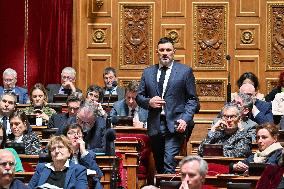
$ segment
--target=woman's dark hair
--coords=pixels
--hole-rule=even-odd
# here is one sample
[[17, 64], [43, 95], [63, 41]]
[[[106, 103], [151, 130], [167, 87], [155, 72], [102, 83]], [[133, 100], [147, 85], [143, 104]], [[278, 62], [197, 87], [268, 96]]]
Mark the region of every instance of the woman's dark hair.
[[[30, 98], [32, 99], [32, 95], [33, 91], [37, 89], [41, 90], [44, 94], [44, 99], [46, 104], [48, 101], [48, 97], [47, 92], [43, 84], [39, 83], [37, 83], [31, 88], [30, 93]], [[31, 104], [33, 104], [33, 103], [31, 99]]]
[[276, 125], [272, 123], [266, 123], [262, 124], [256, 127], [256, 135], [260, 129], [265, 129], [269, 132], [272, 137], [276, 137], [277, 138], [279, 134], [279, 131]]
[[0, 122], [0, 128], [3, 132], [3, 139], [0, 145], [0, 149], [4, 149], [7, 141], [6, 131], [2, 124]]
[[96, 85], [90, 85], [87, 90], [86, 95], [87, 97], [89, 93], [92, 92], [96, 92], [100, 95], [99, 96], [98, 102], [102, 102], [103, 101], [104, 91], [100, 86]]
[[242, 85], [244, 81], [244, 80], [249, 79], [252, 81], [254, 86], [257, 91], [259, 87], [259, 82], [257, 77], [256, 76], [256, 75], [251, 72], [246, 72], [242, 74], [239, 78], [237, 82], [238, 87], [240, 88]]
[[281, 71], [280, 76], [279, 74], [279, 79], [277, 85], [277, 87], [282, 88], [280, 87], [284, 87], [283, 82], [284, 84], [284, 71]]
[[65, 127], [63, 131], [63, 135], [67, 136], [68, 131], [72, 129], [77, 129], [78, 127], [81, 131], [83, 135], [83, 130], [81, 126], [79, 124], [75, 123], [72, 124], [70, 124]]
[[[23, 133], [26, 134], [29, 132], [30, 132], [31, 128], [30, 130], [30, 125], [26, 114], [22, 111], [20, 110], [16, 110], [18, 111], [14, 111], [9, 117], [10, 122], [11, 120], [12, 119], [16, 117], [20, 119], [25, 125], [26, 123], [26, 131]], [[13, 135], [12, 133], [11, 135]]]

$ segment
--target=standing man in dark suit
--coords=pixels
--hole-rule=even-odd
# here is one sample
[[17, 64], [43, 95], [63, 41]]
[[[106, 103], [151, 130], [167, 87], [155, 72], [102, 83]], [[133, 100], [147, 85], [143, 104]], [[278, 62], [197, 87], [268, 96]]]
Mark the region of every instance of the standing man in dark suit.
[[17, 72], [14, 70], [10, 68], [7, 68], [3, 73], [3, 86], [4, 87], [0, 86], [0, 95], [1, 95], [6, 92], [11, 92], [15, 93], [18, 97], [18, 103], [22, 104], [26, 104], [29, 100], [28, 92], [27, 89], [20, 87], [16, 86], [17, 80]]
[[136, 127], [141, 128], [146, 127], [147, 118], [148, 114], [148, 111], [142, 108], [137, 105], [136, 99], [139, 83], [136, 81], [132, 81], [126, 86], [125, 98], [122, 100], [115, 102], [112, 109], [110, 113], [110, 116], [132, 116], [133, 118], [133, 126]]
[[79, 89], [75, 87], [76, 76], [76, 72], [74, 68], [70, 67], [66, 67], [62, 70], [61, 75], [61, 84], [48, 84], [46, 88], [47, 88], [48, 94], [48, 101], [49, 103], [53, 102], [53, 95], [55, 94], [70, 95], [76, 92], [81, 93], [83, 92]]
[[176, 162], [174, 157], [179, 154], [181, 146], [185, 136], [190, 129], [191, 131], [193, 126], [192, 122], [194, 114], [198, 107], [198, 99], [196, 95], [195, 78], [191, 68], [174, 60], [175, 49], [172, 41], [170, 38], [164, 37], [159, 40], [157, 47], [157, 54], [159, 58], [159, 64], [157, 64], [145, 69], [141, 79], [137, 97], [136, 99], [139, 106], [149, 110], [148, 117], [147, 126], [155, 161], [156, 167], [158, 173], [175, 173]]
[[103, 77], [105, 85], [104, 89], [105, 91], [104, 95], [110, 95], [108, 94], [114, 95], [118, 95], [118, 100], [120, 100], [124, 99], [124, 97], [125, 91], [123, 87], [118, 86], [117, 82], [116, 71], [115, 69], [111, 67], [106, 67], [103, 74]]

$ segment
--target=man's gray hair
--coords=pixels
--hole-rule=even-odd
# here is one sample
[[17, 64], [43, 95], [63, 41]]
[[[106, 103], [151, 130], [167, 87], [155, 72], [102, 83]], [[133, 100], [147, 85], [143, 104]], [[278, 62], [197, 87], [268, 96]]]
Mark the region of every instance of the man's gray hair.
[[206, 176], [206, 175], [208, 171], [208, 165], [206, 161], [202, 158], [200, 156], [194, 155], [190, 155], [192, 156], [187, 156], [182, 159], [179, 163], [179, 165], [180, 169], [181, 169], [183, 165], [189, 162], [196, 161], [200, 162], [199, 163], [199, 172], [201, 176]]
[[253, 100], [252, 96], [251, 96], [247, 94], [242, 93], [238, 93], [238, 96], [242, 99], [243, 103], [243, 108], [247, 108], [251, 111], [253, 107]]
[[0, 102], [3, 98], [3, 96], [7, 95], [13, 97], [14, 101], [14, 103], [15, 105], [17, 101], [17, 97], [15, 93], [13, 92], [5, 92], [1, 95], [0, 96]]
[[225, 110], [229, 109], [234, 108], [237, 110], [236, 116], [239, 116], [237, 117], [241, 116], [241, 109], [237, 106], [239, 105], [234, 104], [236, 103], [230, 102], [228, 103], [226, 103], [221, 110], [221, 116], [223, 116]]
[[76, 76], [76, 72], [74, 68], [70, 67], [66, 67], [62, 70], [61, 75], [64, 73], [72, 74], [75, 78]]
[[4, 76], [5, 75], [11, 75], [15, 78], [17, 78], [17, 73], [14, 69], [8, 68], [6, 69], [5, 69], [3, 73], [3, 78]]
[[84, 113], [91, 114], [94, 116], [95, 119], [98, 115], [97, 111], [97, 107], [92, 103], [87, 101], [85, 101], [85, 103], [79, 108], [78, 113], [82, 111], [84, 111]]

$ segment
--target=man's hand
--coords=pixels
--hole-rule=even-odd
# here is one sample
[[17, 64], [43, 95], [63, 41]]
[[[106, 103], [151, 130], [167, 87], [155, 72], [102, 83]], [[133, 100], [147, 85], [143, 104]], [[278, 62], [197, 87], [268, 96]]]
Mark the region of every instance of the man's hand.
[[73, 91], [71, 92], [76, 92], [76, 89], [73, 82], [69, 81], [65, 81], [62, 85], [63, 87], [67, 89], [71, 89]]
[[239, 161], [239, 162], [234, 164], [233, 166], [233, 170], [236, 171], [244, 171], [248, 170], [249, 166], [248, 168], [248, 165], [245, 164]]
[[149, 105], [153, 108], [161, 108], [164, 104], [165, 106], [166, 101], [165, 103], [165, 100], [158, 96], [154, 96], [156, 97], [151, 98], [149, 102]]
[[178, 119], [177, 122], [178, 123], [177, 126], [176, 131], [181, 133], [185, 132], [187, 125], [187, 123], [183, 120], [182, 119]]
[[138, 120], [134, 118], [133, 119], [133, 127], [138, 128], [143, 128], [143, 122], [141, 122]]
[[77, 143], [78, 143], [81, 154], [84, 154], [86, 152], [85, 143], [82, 139], [81, 137], [77, 139]]
[[227, 123], [221, 119], [219, 120], [211, 127], [211, 131], [214, 132], [217, 130], [221, 130], [225, 128], [223, 127], [225, 127]]
[[183, 180], [179, 188], [180, 189], [189, 189], [189, 187], [186, 179], [184, 180]]

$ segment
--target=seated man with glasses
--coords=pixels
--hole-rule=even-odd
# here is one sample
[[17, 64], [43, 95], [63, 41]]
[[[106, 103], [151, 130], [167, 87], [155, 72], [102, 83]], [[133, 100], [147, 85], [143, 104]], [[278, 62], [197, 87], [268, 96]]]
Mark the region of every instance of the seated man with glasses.
[[198, 149], [198, 154], [203, 157], [204, 153], [204, 144], [219, 144], [223, 145], [223, 156], [228, 157], [248, 157], [251, 153], [251, 138], [249, 134], [245, 132], [243, 128], [239, 127], [240, 123], [241, 115], [241, 111], [238, 106], [232, 103], [228, 103], [222, 108], [221, 113], [221, 119], [216, 122], [211, 128], [206, 137], [201, 143]]
[[18, 103], [23, 104], [25, 104], [29, 102], [29, 98], [27, 89], [20, 87], [16, 86], [17, 80], [17, 72], [14, 70], [10, 68], [7, 68], [3, 73], [3, 86], [4, 87], [0, 86], [0, 95], [1, 95], [6, 92], [12, 92], [16, 94], [18, 99]]
[[191, 188], [196, 189], [202, 189], [203, 183], [204, 185], [206, 175], [208, 171], [208, 166], [207, 162], [200, 157], [198, 156], [187, 156], [182, 159], [179, 164], [180, 170], [181, 180], [182, 182], [179, 189], [187, 189]]
[[76, 76], [76, 72], [74, 68], [70, 67], [66, 67], [62, 70], [61, 75], [61, 84], [48, 84], [46, 88], [47, 88], [48, 92], [48, 103], [53, 102], [53, 95], [55, 94], [70, 95], [76, 92], [81, 93], [83, 92], [79, 89], [75, 87]]
[[0, 149], [0, 188], [9, 189], [17, 189], [21, 188], [22, 189], [28, 189], [28, 187], [23, 183], [19, 180], [14, 178], [15, 176], [15, 158], [12, 153], [8, 150], [4, 149]]
[[58, 128], [58, 133], [62, 133], [64, 127], [68, 124], [72, 123], [72, 121], [73, 119], [73, 122], [76, 122], [75, 118], [71, 119], [73, 118], [71, 117], [76, 117], [78, 111], [81, 105], [82, 101], [80, 95], [76, 94], [71, 94], [67, 99], [67, 106], [68, 112], [64, 113], [57, 114], [53, 114], [49, 120], [48, 124], [48, 128]]

